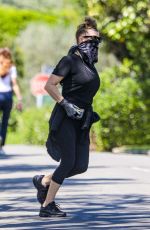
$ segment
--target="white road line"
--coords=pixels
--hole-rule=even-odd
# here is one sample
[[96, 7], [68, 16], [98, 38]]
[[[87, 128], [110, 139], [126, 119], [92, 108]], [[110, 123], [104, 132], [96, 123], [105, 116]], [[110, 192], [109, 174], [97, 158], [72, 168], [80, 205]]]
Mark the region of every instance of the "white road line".
[[132, 167], [133, 170], [141, 171], [146, 172], [150, 172], [150, 169], [145, 169], [147, 168], [143, 169], [145, 168], [136, 167]]

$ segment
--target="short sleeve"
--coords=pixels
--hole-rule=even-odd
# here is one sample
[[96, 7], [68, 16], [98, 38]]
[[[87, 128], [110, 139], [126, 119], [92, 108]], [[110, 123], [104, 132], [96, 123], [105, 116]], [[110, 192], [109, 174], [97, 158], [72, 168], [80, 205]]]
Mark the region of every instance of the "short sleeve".
[[12, 66], [10, 70], [10, 73], [11, 79], [16, 79], [17, 77], [17, 70], [15, 66]]
[[67, 77], [68, 73], [69, 74], [71, 67], [71, 61], [69, 57], [68, 56], [64, 56], [59, 62], [54, 69], [52, 73], [53, 74], [55, 75], [65, 77], [63, 78]]

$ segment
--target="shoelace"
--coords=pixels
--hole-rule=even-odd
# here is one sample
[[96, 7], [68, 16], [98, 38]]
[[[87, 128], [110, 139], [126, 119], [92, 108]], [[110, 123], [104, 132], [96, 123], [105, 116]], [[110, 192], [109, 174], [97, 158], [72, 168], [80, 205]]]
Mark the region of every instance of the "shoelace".
[[56, 203], [54, 203], [55, 210], [59, 210], [60, 212], [61, 208], [60, 210], [60, 205]]

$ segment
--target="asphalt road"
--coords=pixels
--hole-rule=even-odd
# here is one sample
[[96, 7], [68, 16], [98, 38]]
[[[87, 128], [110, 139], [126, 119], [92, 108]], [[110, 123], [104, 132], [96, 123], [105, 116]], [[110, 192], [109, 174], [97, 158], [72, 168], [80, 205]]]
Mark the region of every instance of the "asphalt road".
[[15, 230], [40, 229], [62, 229], [66, 230], [91, 229], [89, 230], [97, 229], [122, 230], [126, 229], [131, 230], [143, 230], [150, 229], [150, 156], [132, 155], [122, 154], [120, 155], [108, 153], [90, 153], [90, 163], [88, 171], [85, 173], [66, 180], [60, 190], [56, 200], [60, 205], [68, 214], [67, 218], [47, 219], [43, 219], [38, 216], [39, 209], [40, 207], [36, 200], [36, 192], [32, 184], [32, 177], [36, 174], [46, 174], [53, 171], [57, 165], [47, 154], [45, 148], [40, 147], [22, 146], [5, 146], [6, 155], [0, 157], [0, 218], [0, 229], [6, 230], [9, 229]]

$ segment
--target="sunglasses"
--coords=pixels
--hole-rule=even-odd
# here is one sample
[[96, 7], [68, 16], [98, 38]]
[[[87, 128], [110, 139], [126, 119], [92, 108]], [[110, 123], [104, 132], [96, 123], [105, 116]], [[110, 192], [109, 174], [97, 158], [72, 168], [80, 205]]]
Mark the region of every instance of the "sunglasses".
[[91, 40], [95, 40], [99, 42], [100, 43], [101, 43], [103, 39], [101, 36], [97, 37], [99, 36], [90, 36], [86, 35], [84, 36], [83, 37], [83, 38]]

